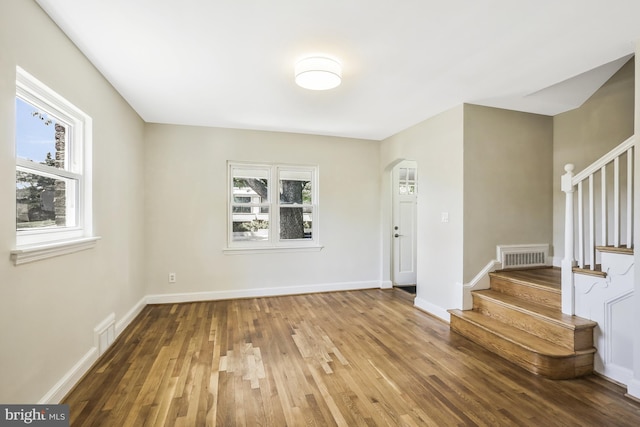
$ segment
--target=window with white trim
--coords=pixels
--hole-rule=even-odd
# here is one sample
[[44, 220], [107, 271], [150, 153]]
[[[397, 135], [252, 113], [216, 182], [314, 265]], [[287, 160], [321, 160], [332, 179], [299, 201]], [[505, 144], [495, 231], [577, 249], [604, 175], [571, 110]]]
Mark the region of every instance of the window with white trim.
[[92, 236], [91, 205], [91, 118], [18, 66], [16, 73], [16, 124], [15, 131], [16, 165], [16, 248], [53, 243], [73, 242]]
[[229, 162], [228, 248], [279, 248], [318, 247], [318, 168], [314, 166], [236, 163]]

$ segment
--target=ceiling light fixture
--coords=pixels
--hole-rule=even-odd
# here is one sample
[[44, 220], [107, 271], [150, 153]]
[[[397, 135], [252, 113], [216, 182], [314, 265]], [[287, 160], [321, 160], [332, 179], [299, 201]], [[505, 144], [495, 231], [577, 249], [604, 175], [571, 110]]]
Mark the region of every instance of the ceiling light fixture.
[[295, 83], [306, 89], [315, 90], [326, 90], [334, 88], [341, 84], [341, 64], [335, 60], [327, 57], [319, 56], [313, 56], [298, 61], [295, 66]]

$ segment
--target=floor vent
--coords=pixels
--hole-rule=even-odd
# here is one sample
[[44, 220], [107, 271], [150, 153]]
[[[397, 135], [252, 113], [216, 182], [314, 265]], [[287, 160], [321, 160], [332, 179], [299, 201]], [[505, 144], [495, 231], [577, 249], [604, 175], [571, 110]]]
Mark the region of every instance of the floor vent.
[[497, 247], [497, 257], [502, 264], [502, 269], [511, 268], [518, 268], [542, 266], [546, 267], [549, 249], [549, 245], [541, 244], [535, 244], [533, 245], [505, 245]]
[[98, 355], [102, 355], [108, 348], [113, 342], [115, 338], [115, 315], [116, 314], [112, 313], [108, 316], [102, 321], [99, 325], [94, 328], [94, 339], [95, 345], [98, 351]]

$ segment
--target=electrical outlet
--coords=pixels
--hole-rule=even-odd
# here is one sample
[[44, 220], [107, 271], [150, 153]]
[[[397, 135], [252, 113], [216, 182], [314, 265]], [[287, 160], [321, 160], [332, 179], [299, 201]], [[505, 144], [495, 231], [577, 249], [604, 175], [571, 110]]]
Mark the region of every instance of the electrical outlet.
[[176, 283], [176, 273], [169, 273], [168, 278], [168, 282], [171, 283]]

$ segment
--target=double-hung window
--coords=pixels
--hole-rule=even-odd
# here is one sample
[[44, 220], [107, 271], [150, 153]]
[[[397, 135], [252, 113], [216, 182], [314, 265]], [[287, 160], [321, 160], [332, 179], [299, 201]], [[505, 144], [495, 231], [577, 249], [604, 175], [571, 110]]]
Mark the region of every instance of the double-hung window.
[[318, 230], [318, 171], [316, 166], [235, 163], [229, 162], [229, 222], [228, 245], [229, 249], [239, 249], [300, 248], [319, 247]]
[[22, 69], [17, 68], [15, 105], [16, 109], [15, 145], [16, 149], [16, 249], [13, 253], [15, 259], [28, 252], [25, 248], [48, 246], [51, 253], [51, 248], [75, 244], [92, 236], [91, 205], [91, 178], [90, 171], [91, 149], [91, 118]]

